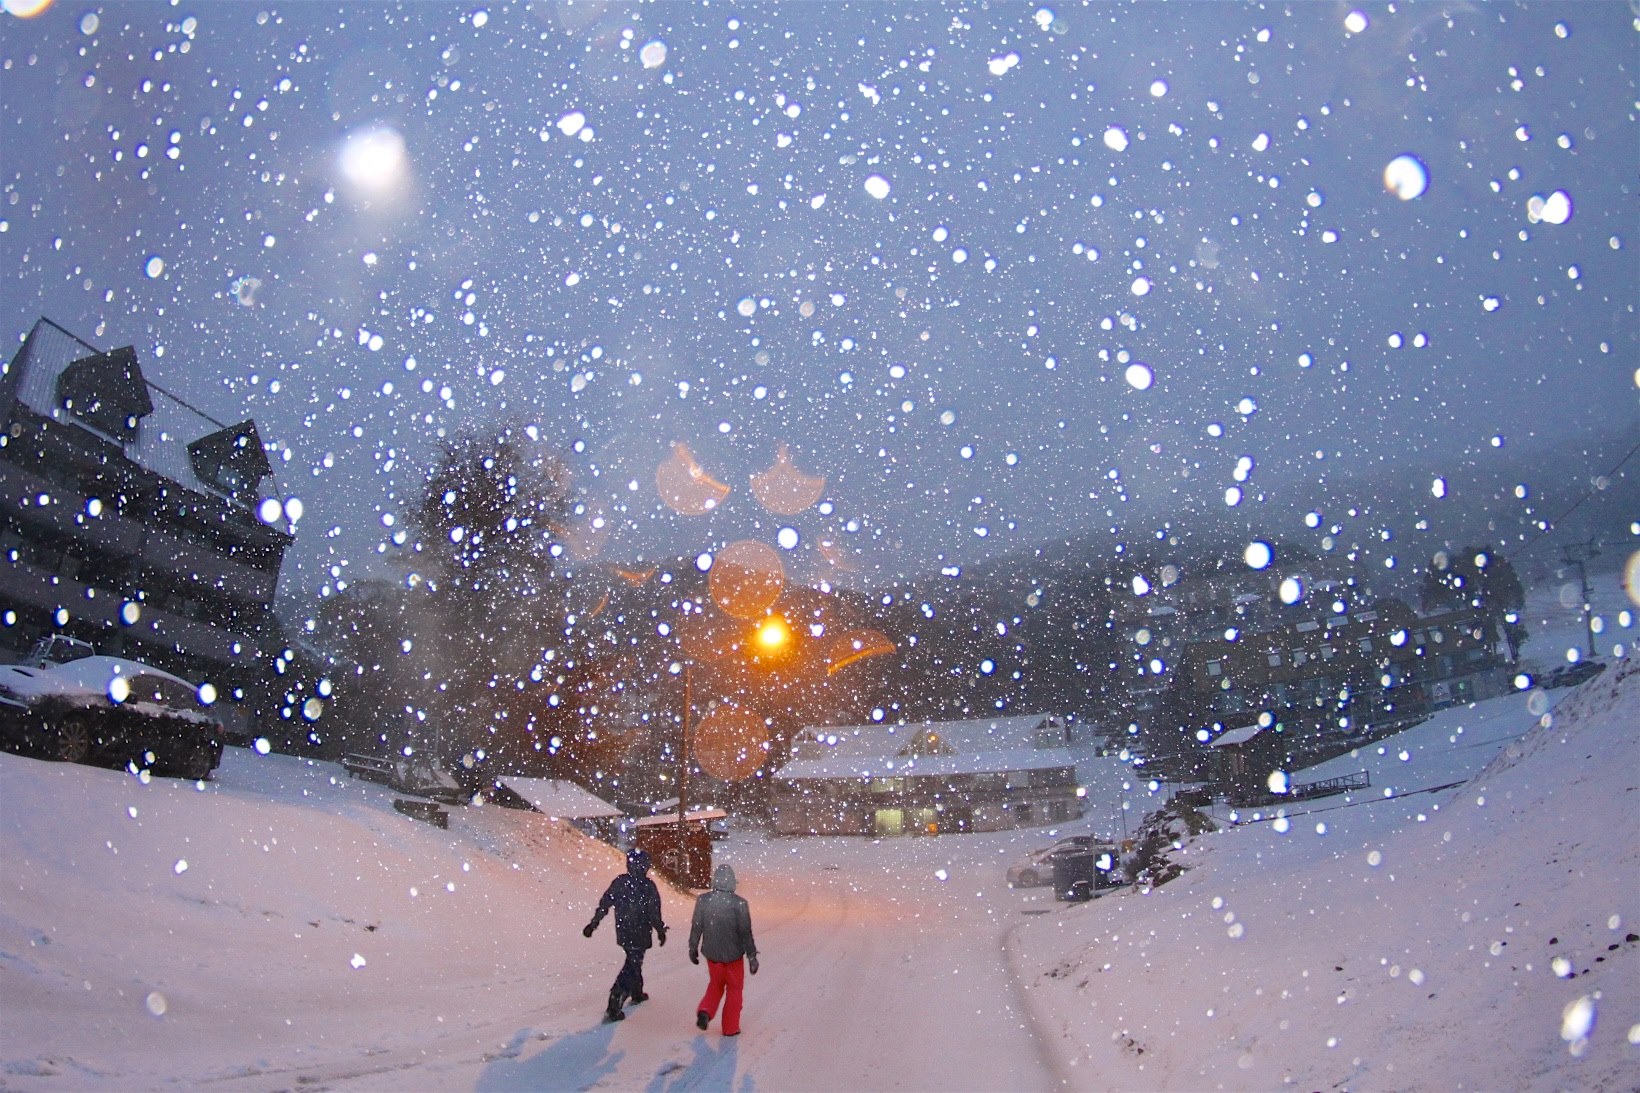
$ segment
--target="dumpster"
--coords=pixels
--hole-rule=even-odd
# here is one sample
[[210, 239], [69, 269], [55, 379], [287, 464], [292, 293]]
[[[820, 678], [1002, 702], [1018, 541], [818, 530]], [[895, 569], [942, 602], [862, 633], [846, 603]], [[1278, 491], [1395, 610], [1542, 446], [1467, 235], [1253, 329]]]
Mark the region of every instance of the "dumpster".
[[1092, 848], [1069, 847], [1055, 852], [1052, 857], [1053, 877], [1053, 886], [1056, 898], [1062, 901], [1078, 901], [1091, 899], [1096, 881], [1095, 854]]
[[634, 841], [637, 848], [645, 850], [660, 873], [678, 885], [693, 889], [706, 889], [710, 887], [713, 864], [712, 842], [705, 823], [693, 820], [680, 824], [674, 821], [661, 823], [639, 823]]
[[1053, 883], [1056, 899], [1063, 901], [1085, 901], [1093, 898], [1098, 891], [1118, 886], [1123, 883], [1117, 870], [1117, 852], [1114, 846], [1091, 844], [1086, 846], [1075, 846], [1062, 849], [1052, 854]]

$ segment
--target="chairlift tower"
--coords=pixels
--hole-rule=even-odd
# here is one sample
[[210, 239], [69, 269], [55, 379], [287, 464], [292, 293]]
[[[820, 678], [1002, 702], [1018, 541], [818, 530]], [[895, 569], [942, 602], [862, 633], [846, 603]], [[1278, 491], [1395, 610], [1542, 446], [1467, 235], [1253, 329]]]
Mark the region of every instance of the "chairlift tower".
[[1575, 567], [1579, 576], [1580, 586], [1580, 608], [1586, 632], [1586, 656], [1592, 660], [1595, 655], [1591, 600], [1592, 592], [1587, 579], [1585, 562], [1600, 554], [1593, 537], [1584, 543], [1570, 544], [1563, 548], [1562, 561], [1566, 565]]

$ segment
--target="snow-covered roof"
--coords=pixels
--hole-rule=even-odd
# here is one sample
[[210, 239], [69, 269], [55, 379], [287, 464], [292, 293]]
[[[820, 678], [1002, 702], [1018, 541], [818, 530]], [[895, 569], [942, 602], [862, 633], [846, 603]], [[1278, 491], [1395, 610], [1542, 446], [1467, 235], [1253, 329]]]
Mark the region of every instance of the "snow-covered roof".
[[1075, 760], [1068, 748], [1025, 748], [1009, 750], [934, 756], [836, 756], [811, 760], [798, 760], [787, 764], [776, 773], [776, 777], [785, 780], [822, 779], [863, 779], [875, 777], [948, 776], [1073, 767]]
[[508, 776], [501, 779], [501, 783], [516, 792], [538, 810], [553, 818], [566, 819], [596, 819], [617, 817], [623, 815], [620, 810], [575, 783], [566, 780]]
[[1074, 759], [1065, 745], [1068, 739], [1064, 718], [1042, 714], [947, 722], [927, 722], [908, 724], [810, 727], [794, 739], [793, 758], [776, 773], [781, 779], [856, 778], [896, 776], [973, 774], [1072, 766]]
[[[721, 809], [711, 808], [690, 809], [685, 817], [688, 822], [706, 822], [727, 818], [727, 812]], [[679, 823], [677, 813], [673, 811], [639, 818], [635, 822], [635, 826], [644, 827]]]
[[1254, 724], [1225, 731], [1210, 742], [1209, 746], [1217, 748], [1245, 743], [1264, 730], [1265, 726]]

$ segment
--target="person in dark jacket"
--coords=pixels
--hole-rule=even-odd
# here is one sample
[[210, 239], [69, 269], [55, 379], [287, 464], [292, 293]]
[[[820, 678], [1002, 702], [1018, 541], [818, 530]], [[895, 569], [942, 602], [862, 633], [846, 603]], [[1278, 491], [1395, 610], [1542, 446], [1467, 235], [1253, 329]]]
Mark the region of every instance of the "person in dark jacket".
[[645, 955], [650, 947], [652, 930], [661, 946], [665, 945], [667, 929], [662, 918], [661, 900], [655, 882], [649, 878], [650, 857], [643, 849], [632, 849], [627, 856], [627, 872], [612, 881], [601, 898], [593, 917], [583, 930], [583, 936], [590, 938], [607, 912], [614, 908], [616, 941], [625, 952], [625, 961], [609, 993], [604, 1021], [610, 1022], [624, 1019], [624, 1002], [641, 1003], [650, 997], [644, 992], [642, 968]]
[[724, 1036], [738, 1036], [740, 1030], [744, 974], [747, 967], [754, 976], [760, 968], [747, 900], [735, 893], [736, 877], [729, 864], [721, 864], [714, 871], [712, 889], [697, 898], [692, 918], [689, 942], [689, 958], [697, 965], [702, 952], [708, 960], [709, 983], [697, 1009], [697, 1028], [705, 1030], [723, 1000], [721, 1031]]

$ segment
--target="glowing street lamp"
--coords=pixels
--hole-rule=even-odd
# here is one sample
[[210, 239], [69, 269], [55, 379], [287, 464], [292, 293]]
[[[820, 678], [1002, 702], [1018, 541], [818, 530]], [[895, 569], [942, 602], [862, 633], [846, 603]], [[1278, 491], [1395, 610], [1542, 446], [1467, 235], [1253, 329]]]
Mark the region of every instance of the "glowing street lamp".
[[780, 658], [790, 647], [793, 637], [792, 630], [784, 617], [778, 614], [771, 614], [759, 622], [752, 632], [751, 649], [751, 658], [754, 663], [762, 663]]
[[[733, 643], [751, 664], [767, 667], [779, 662], [791, 653], [796, 635], [783, 615], [775, 613], [766, 616], [757, 623], [747, 636]], [[679, 824], [684, 824], [689, 774], [693, 750], [690, 727], [690, 709], [692, 702], [691, 658], [685, 654], [683, 661], [684, 699], [679, 769]]]

